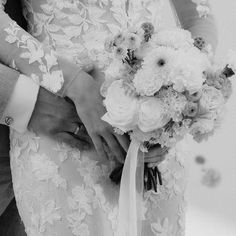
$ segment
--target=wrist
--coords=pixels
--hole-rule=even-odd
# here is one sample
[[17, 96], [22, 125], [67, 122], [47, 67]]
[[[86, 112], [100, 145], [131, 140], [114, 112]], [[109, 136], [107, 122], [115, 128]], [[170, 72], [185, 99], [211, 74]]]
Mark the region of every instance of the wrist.
[[81, 70], [76, 76], [76, 77], [70, 84], [65, 91], [65, 96], [69, 97], [72, 101], [78, 104], [84, 104], [85, 101], [87, 101], [88, 97], [93, 93], [95, 92], [95, 83], [94, 79], [90, 75], [85, 72]]
[[64, 58], [60, 56], [58, 57], [58, 61], [61, 71], [62, 69], [64, 79], [64, 83], [62, 88], [59, 92], [58, 95], [62, 96], [63, 97], [68, 96], [68, 88], [72, 86], [74, 79], [75, 81], [78, 77], [78, 74], [80, 74], [82, 70], [75, 64]]

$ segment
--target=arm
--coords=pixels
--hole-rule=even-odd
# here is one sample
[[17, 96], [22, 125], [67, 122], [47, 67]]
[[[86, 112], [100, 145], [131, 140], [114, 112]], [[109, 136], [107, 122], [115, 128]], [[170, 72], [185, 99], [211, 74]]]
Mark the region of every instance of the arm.
[[[195, 3], [191, 0], [171, 0], [171, 2], [175, 10], [181, 25], [184, 29], [189, 30], [192, 34], [193, 38], [200, 37], [202, 37], [207, 43], [211, 44], [212, 48], [215, 50], [218, 42], [217, 29], [214, 17], [211, 12], [205, 16], [200, 17], [199, 13], [197, 10], [197, 4]], [[207, 6], [211, 9], [208, 3]]]
[[62, 58], [57, 59], [55, 52], [51, 47], [43, 45], [20, 27], [0, 8], [0, 61], [6, 65], [11, 67], [16, 68], [23, 74], [29, 76], [32, 80], [48, 90], [54, 93], [59, 93], [57, 94], [62, 95], [68, 85], [76, 76], [80, 70], [76, 65], [67, 61]]
[[[27, 128], [38, 134], [43, 134], [55, 140], [64, 142], [71, 146], [80, 148], [81, 150], [87, 147], [91, 144], [91, 141], [87, 134], [85, 129], [81, 129], [79, 133], [75, 136], [68, 134], [74, 132], [77, 126], [81, 126], [81, 122], [78, 116], [74, 105], [68, 102], [64, 99], [42, 88], [41, 88], [28, 77], [4, 65], [0, 65], [0, 108], [3, 112], [3, 114], [0, 118], [0, 123], [10, 126], [13, 129], [19, 132], [24, 132]], [[4, 80], [8, 86], [9, 81], [13, 81], [9, 89], [13, 88], [10, 97], [9, 94], [10, 90], [6, 90], [6, 86], [2, 88], [1, 83]], [[10, 98], [5, 100], [4, 94]], [[0, 149], [0, 155], [1, 153], [1, 147]]]

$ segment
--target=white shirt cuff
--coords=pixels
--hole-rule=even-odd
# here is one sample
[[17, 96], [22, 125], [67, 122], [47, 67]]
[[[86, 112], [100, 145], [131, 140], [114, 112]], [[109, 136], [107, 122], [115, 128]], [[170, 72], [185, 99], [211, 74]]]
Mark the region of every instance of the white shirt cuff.
[[1, 120], [0, 119], [0, 123], [4, 124], [9, 126], [20, 133], [24, 133], [27, 129], [28, 124], [33, 112], [37, 98], [39, 89], [39, 85], [38, 85], [30, 78], [24, 75], [20, 75], [12, 94], [7, 105]]

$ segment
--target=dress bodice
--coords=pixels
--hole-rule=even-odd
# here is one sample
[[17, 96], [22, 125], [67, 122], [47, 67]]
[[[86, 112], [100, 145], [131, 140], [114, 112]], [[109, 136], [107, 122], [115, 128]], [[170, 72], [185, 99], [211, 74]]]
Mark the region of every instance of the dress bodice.
[[109, 34], [118, 32], [121, 29], [127, 28], [127, 26], [133, 26], [137, 27], [140, 24], [147, 21], [151, 22], [155, 25], [158, 25], [160, 20], [160, 14], [163, 3], [163, 0], [77, 0], [25, 0], [25, 14], [28, 20], [30, 33], [40, 40], [51, 45], [54, 45], [58, 52], [59, 53], [67, 56], [78, 64], [83, 64], [90, 60], [96, 61], [102, 66], [107, 63], [107, 56], [103, 50], [104, 42]]

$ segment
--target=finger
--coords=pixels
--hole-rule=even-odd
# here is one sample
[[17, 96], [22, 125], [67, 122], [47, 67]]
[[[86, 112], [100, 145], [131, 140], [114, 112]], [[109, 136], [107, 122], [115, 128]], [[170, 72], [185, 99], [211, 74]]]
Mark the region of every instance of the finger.
[[150, 157], [145, 157], [145, 163], [157, 163], [161, 162], [165, 160], [165, 155], [160, 155], [162, 156]]
[[102, 138], [96, 135], [91, 135], [91, 139], [92, 139], [94, 145], [97, 152], [97, 153], [101, 159], [105, 160], [105, 159], [107, 160], [108, 158], [103, 146], [102, 139]]
[[89, 135], [88, 134], [86, 129], [83, 124], [79, 123], [68, 123], [68, 121], [65, 125], [65, 128], [68, 128], [63, 131], [68, 132], [76, 138], [78, 138], [85, 141], [91, 145], [93, 144], [93, 143]]
[[125, 154], [124, 150], [121, 145], [120, 146], [117, 140], [113, 134], [109, 133], [105, 133], [103, 136], [103, 137], [105, 140], [108, 146], [112, 152], [115, 156], [117, 160], [121, 163], [124, 163], [125, 158]]
[[82, 140], [74, 138], [73, 136], [68, 133], [64, 132], [63, 132], [56, 134], [56, 139], [60, 142], [61, 142], [65, 143], [73, 148], [77, 148], [81, 150], [88, 150], [90, 147], [88, 143]]
[[82, 66], [82, 70], [83, 70], [88, 73], [91, 73], [89, 72], [93, 71], [94, 67], [94, 64], [92, 63], [87, 63], [87, 64]]
[[124, 134], [125, 135], [119, 135], [115, 133], [114, 134], [114, 135], [119, 142], [119, 143], [123, 148], [126, 153], [128, 152], [128, 149], [130, 144], [130, 140], [128, 136]]
[[159, 146], [155, 146], [151, 148], [150, 149], [146, 155], [145, 155], [147, 158], [152, 157], [160, 156], [164, 155], [168, 152], [168, 148], [164, 147], [163, 148]]

